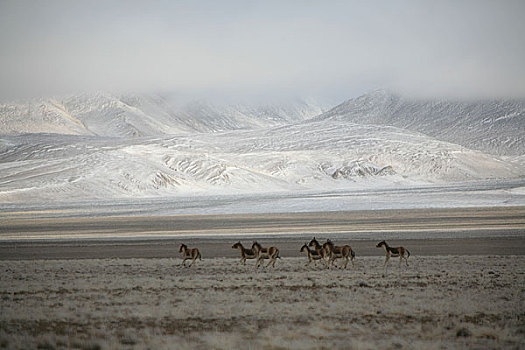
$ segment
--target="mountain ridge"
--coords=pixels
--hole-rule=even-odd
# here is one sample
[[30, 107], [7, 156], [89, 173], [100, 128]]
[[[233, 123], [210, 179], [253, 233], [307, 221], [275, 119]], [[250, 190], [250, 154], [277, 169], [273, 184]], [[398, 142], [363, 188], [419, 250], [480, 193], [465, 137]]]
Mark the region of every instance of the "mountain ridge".
[[[127, 96], [115, 99], [112, 95], [97, 94], [42, 101], [39, 105], [3, 105], [0, 109], [4, 129], [18, 125], [35, 128], [46, 124], [50, 129], [28, 134], [0, 135], [0, 202], [54, 201], [160, 197], [206, 194], [222, 196], [232, 194], [259, 193], [286, 193], [386, 188], [455, 183], [493, 179], [519, 179], [525, 177], [525, 156], [521, 154], [500, 156], [473, 149], [467, 145], [438, 139], [446, 133], [469, 140], [462, 128], [470, 122], [475, 126], [470, 136], [483, 138], [486, 125], [496, 125], [487, 130], [493, 134], [498, 149], [523, 142], [502, 142], [497, 138], [516, 123], [509, 139], [521, 137], [521, 104], [511, 105], [502, 115], [500, 105], [468, 105], [464, 103], [412, 101], [398, 95], [378, 91], [346, 102], [314, 118], [320, 107], [306, 103], [258, 106], [236, 105], [216, 105], [203, 100], [180, 105], [161, 96]], [[437, 111], [443, 111], [445, 122], [435, 126], [436, 120], [420, 123], [422, 116], [432, 115]], [[425, 128], [436, 127], [435, 137], [424, 134]], [[470, 118], [464, 123], [461, 116], [470, 108]], [[403, 123], [404, 128], [387, 124]], [[509, 122], [497, 132], [493, 129]], [[410, 119], [404, 118], [412, 110]]]
[[488, 100], [475, 100], [467, 101], [448, 99], [427, 99], [406, 97], [387, 90], [380, 89], [346, 101], [318, 116], [313, 120], [340, 120], [360, 124], [388, 125], [419, 132], [444, 141], [455, 143], [491, 154], [515, 156], [525, 154], [525, 100], [508, 99]]
[[387, 126], [361, 125], [338, 121], [318, 121], [264, 129], [143, 138], [117, 139], [79, 136], [59, 137], [55, 135], [24, 135], [0, 137], [0, 201], [6, 202], [61, 200], [83, 200], [158, 197], [184, 195], [282, 192], [287, 193], [326, 190], [341, 190], [457, 182], [490, 179], [515, 179], [525, 175], [523, 166], [453, 144], [437, 140], [421, 134]]
[[187, 102], [180, 102], [157, 95], [114, 95], [106, 93], [76, 95], [59, 98], [38, 99], [26, 101], [0, 104], [0, 134], [9, 135], [28, 133], [49, 133], [79, 135], [90, 135], [106, 137], [139, 137], [154, 136], [262, 128], [302, 121], [320, 114], [325, 110], [313, 100], [293, 99], [266, 104], [219, 104], [204, 100], [194, 100]]

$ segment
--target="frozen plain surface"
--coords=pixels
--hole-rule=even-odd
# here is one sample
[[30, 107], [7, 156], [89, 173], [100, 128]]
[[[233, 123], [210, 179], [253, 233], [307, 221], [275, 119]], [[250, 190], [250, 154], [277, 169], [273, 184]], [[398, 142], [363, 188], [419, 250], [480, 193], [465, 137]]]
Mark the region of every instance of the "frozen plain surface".
[[387, 184], [382, 188], [375, 184], [375, 188], [332, 191], [298, 191], [291, 193], [234, 194], [164, 196], [163, 198], [117, 199], [82, 201], [8, 202], [0, 203], [0, 216], [5, 218], [21, 216], [40, 217], [80, 217], [152, 215], [215, 214], [243, 214], [266, 213], [307, 212], [359, 210], [410, 209], [419, 208], [436, 208], [510, 206], [525, 206], [525, 179], [511, 179], [509, 180], [492, 180], [436, 185], [406, 186], [394, 186]]
[[138, 241], [142, 240], [211, 239], [249, 239], [253, 237], [273, 237], [288, 238], [323, 234], [352, 240], [387, 239], [438, 239], [523, 237], [525, 228], [525, 206], [497, 206], [487, 207], [370, 210], [348, 211], [334, 211], [282, 213], [216, 214], [137, 215], [133, 213], [108, 215], [107, 211], [97, 212], [93, 215], [86, 215], [80, 210], [27, 210], [4, 212], [0, 224], [0, 242], [15, 242], [39, 240], [121, 241], [126, 240]]
[[275, 269], [262, 269], [256, 273], [252, 260], [244, 267], [236, 259], [204, 259], [191, 268], [180, 268], [180, 259], [108, 259], [53, 261], [6, 261], [2, 262], [1, 285], [0, 344], [13, 349], [48, 348], [108, 349], [113, 348], [197, 349], [264, 348], [316, 349], [325, 348], [386, 349], [409, 348], [449, 349], [462, 348], [524, 348], [525, 257], [521, 256], [455, 256], [414, 256], [409, 259], [411, 266], [398, 268], [397, 261], [392, 261], [387, 271], [382, 268], [384, 256], [358, 258], [355, 267], [346, 270], [305, 267], [306, 258], [285, 258], [277, 262]]

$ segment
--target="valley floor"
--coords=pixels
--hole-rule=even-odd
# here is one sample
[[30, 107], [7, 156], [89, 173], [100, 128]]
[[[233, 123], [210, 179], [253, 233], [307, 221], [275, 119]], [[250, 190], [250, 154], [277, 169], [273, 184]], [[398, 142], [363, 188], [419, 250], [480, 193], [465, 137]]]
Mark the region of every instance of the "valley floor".
[[[479, 348], [525, 348], [525, 222], [524, 207], [434, 209], [282, 214], [155, 217], [35, 218], [27, 214], [6, 214], [0, 224], [0, 349], [109, 349], [120, 348], [155, 349], [325, 349], [332, 348], [369, 349], [426, 348], [430, 349]], [[356, 252], [355, 266], [345, 269], [305, 266], [307, 260], [298, 249], [314, 235], [321, 241], [330, 238], [338, 244], [351, 244]], [[239, 240], [248, 245], [255, 239], [279, 247], [281, 258], [274, 267], [256, 269], [252, 259], [244, 266], [239, 263], [239, 252], [230, 247]], [[401, 265], [393, 258], [385, 270], [383, 251], [375, 246], [382, 238], [394, 245], [405, 245], [410, 251], [409, 266]], [[190, 268], [182, 267], [178, 248], [181, 242], [201, 248], [203, 259]]]
[[306, 258], [284, 258], [278, 261], [275, 268], [255, 269], [252, 260], [245, 267], [239, 264], [238, 259], [216, 258], [199, 261], [191, 268], [180, 267], [180, 259], [111, 259], [2, 261], [1, 281], [0, 346], [4, 348], [79, 349], [133, 348], [168, 349], [231, 349], [235, 348], [296, 349], [348, 348], [352, 349], [443, 348], [524, 348], [525, 320], [525, 256], [411, 256], [409, 267], [400, 266], [393, 260], [387, 270], [383, 269], [383, 256], [357, 258], [356, 265], [345, 270], [305, 266]]

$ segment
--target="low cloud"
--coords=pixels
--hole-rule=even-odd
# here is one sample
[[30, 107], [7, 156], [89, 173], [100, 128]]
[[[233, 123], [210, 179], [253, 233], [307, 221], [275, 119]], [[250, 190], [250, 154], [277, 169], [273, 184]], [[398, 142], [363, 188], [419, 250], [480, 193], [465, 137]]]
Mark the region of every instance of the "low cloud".
[[182, 91], [193, 94], [245, 94], [262, 96], [306, 95], [337, 99], [348, 98], [371, 89], [383, 87], [426, 96], [492, 97], [525, 97], [525, 45], [523, 40], [525, 4], [521, 1], [465, 1], [423, 2], [419, 1], [383, 2], [246, 2], [242, 1], [156, 2], [111, 1], [107, 2], [36, 1], [3, 1], [0, 5], [0, 100], [89, 91]]

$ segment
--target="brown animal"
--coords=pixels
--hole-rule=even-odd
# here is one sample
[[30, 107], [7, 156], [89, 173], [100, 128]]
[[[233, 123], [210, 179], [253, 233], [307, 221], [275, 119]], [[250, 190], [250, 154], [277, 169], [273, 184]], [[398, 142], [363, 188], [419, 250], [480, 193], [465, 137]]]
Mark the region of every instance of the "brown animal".
[[322, 260], [326, 262], [326, 260], [329, 256], [329, 252], [323, 248], [319, 242], [317, 241], [315, 237], [314, 237], [310, 242], [308, 245], [309, 247], [313, 247], [315, 252], [320, 256]]
[[386, 257], [385, 261], [384, 266], [386, 266], [391, 256], [394, 257], [400, 257], [399, 266], [400, 266], [403, 259], [405, 259], [406, 266], [410, 266], [408, 264], [408, 257], [410, 256], [410, 252], [405, 248], [401, 246], [399, 247], [391, 247], [383, 240], [376, 245], [377, 249], [383, 247], [385, 251]]
[[315, 250], [311, 250], [307, 244], [306, 243], [301, 247], [300, 252], [302, 252], [306, 251], [307, 256], [309, 260], [307, 264], [306, 263], [307, 266], [311, 264], [312, 260], [316, 265], [317, 261], [323, 259], [323, 257], [319, 252]]
[[178, 252], [183, 253], [183, 257], [182, 265], [185, 266], [185, 261], [189, 259], [192, 259], [192, 261], [188, 267], [191, 267], [197, 258], [200, 260], [202, 260], [200, 251], [196, 248], [189, 249], [185, 244], [181, 244], [181, 245]]
[[[329, 263], [333, 266], [336, 259], [340, 258], [344, 260], [344, 265], [342, 265], [342, 268], [346, 268], [350, 259], [353, 267], [354, 265], [355, 252], [352, 249], [350, 245], [336, 246], [329, 239], [323, 244], [323, 248], [329, 253]], [[326, 265], [329, 266], [329, 264]]]
[[246, 259], [253, 259], [257, 258], [256, 250], [243, 247], [243, 246], [240, 241], [239, 241], [232, 246], [233, 249], [239, 249], [241, 254], [241, 257], [240, 262], [244, 265], [246, 265]]
[[256, 268], [257, 268], [262, 264], [264, 267], [264, 259], [270, 259], [269, 263], [265, 266], [270, 266], [271, 263], [273, 268], [274, 266], [275, 268], [275, 262], [277, 258], [280, 258], [279, 254], [279, 250], [275, 247], [273, 247], [263, 248], [258, 242], [254, 242], [252, 245], [252, 249], [256, 252], [257, 256], [257, 261]]

